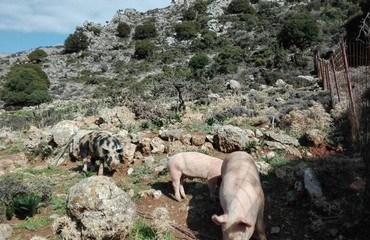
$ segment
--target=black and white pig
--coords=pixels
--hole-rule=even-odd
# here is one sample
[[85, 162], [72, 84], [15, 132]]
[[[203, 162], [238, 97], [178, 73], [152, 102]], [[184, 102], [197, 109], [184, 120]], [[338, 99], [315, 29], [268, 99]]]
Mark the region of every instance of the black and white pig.
[[[98, 167], [98, 175], [103, 175], [104, 169], [104, 163], [108, 166], [109, 170], [116, 170], [121, 162], [123, 162], [123, 147], [118, 139], [107, 132], [98, 131], [88, 133], [82, 137], [79, 141], [79, 154], [82, 160], [83, 164], [83, 171], [86, 172], [92, 170], [92, 165], [94, 165], [97, 160], [101, 161]], [[87, 159], [89, 155], [92, 159]]]

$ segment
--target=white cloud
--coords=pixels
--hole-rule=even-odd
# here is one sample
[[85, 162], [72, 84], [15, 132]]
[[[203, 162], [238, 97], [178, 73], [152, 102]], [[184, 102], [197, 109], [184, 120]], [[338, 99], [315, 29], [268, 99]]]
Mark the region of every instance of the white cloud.
[[6, 0], [0, 2], [0, 30], [27, 32], [51, 32], [64, 34], [73, 32], [77, 26], [81, 26], [85, 20], [92, 22], [100, 23], [104, 25], [106, 21], [110, 21], [118, 9], [134, 8], [139, 11], [144, 11], [156, 8], [162, 8], [170, 5], [171, 0]]

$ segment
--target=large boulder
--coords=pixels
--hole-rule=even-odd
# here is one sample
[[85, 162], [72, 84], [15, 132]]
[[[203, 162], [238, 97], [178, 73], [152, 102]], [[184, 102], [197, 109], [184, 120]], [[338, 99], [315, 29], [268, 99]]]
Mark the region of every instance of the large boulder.
[[221, 151], [227, 153], [244, 150], [245, 147], [247, 143], [249, 143], [250, 139], [247, 132], [241, 128], [230, 125], [226, 125], [224, 126], [218, 126], [216, 130], [215, 143], [216, 147]]
[[55, 143], [59, 146], [63, 146], [67, 144], [69, 141], [71, 136], [72, 136], [79, 130], [79, 126], [77, 125], [81, 124], [75, 121], [65, 120], [60, 122], [53, 126], [51, 130], [51, 134]]
[[67, 215], [76, 222], [76, 226], [81, 233], [81, 239], [124, 239], [127, 234], [131, 231], [136, 218], [136, 207], [130, 198], [131, 197], [121, 189], [117, 187], [115, 183], [111, 178], [104, 176], [94, 176], [82, 180], [71, 188], [67, 201]]

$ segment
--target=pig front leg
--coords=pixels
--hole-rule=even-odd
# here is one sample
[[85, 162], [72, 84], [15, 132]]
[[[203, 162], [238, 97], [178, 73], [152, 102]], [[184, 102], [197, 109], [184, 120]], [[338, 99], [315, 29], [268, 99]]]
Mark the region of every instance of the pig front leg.
[[83, 167], [82, 171], [84, 172], [88, 172], [90, 170], [91, 166], [91, 161], [88, 157], [87, 159], [87, 153], [85, 151], [81, 151], [80, 155], [81, 155], [83, 166]]
[[265, 232], [265, 226], [263, 220], [263, 218], [264, 212], [263, 207], [258, 214], [256, 224], [256, 229], [258, 236], [259, 240], [267, 240], [267, 238]]
[[220, 178], [221, 177], [213, 177], [215, 178], [211, 178], [207, 180], [207, 184], [209, 189], [210, 195], [210, 197], [213, 202], [217, 202], [218, 195], [216, 189], [217, 191], [217, 185]]
[[104, 163], [105, 162], [101, 161], [98, 167], [98, 176], [103, 176], [104, 170]]

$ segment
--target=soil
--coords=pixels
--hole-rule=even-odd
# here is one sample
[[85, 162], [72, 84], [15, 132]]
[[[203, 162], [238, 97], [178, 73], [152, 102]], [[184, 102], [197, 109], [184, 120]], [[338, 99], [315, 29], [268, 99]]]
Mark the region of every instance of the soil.
[[[342, 154], [326, 158], [322, 156], [313, 160], [293, 160], [289, 167], [293, 171], [297, 171], [302, 163], [306, 161], [316, 170], [324, 191], [326, 205], [321, 206], [314, 203], [305, 192], [296, 195], [296, 200], [292, 202], [287, 201], [287, 192], [292, 191], [298, 193], [294, 188], [295, 180], [278, 178], [275, 173], [268, 176], [261, 176], [262, 186], [266, 197], [265, 208], [265, 221], [268, 240], [297, 240], [352, 239], [362, 240], [365, 231], [357, 221], [361, 213], [361, 201], [364, 189], [362, 182], [358, 181], [363, 170], [362, 161], [355, 160], [353, 156], [349, 157]], [[210, 217], [214, 214], [221, 214], [222, 210], [219, 204], [211, 201], [208, 196], [208, 189], [204, 181], [194, 180], [186, 180], [185, 185], [185, 190], [188, 199], [178, 202], [173, 198], [173, 191], [170, 179], [166, 173], [160, 176], [155, 172], [142, 179], [141, 185], [150, 188], [162, 191], [162, 196], [158, 199], [148, 196], [136, 201], [138, 212], [140, 216], [150, 223], [150, 215], [156, 207], [165, 207], [168, 211], [174, 227], [172, 234], [178, 239], [222, 239], [221, 228], [213, 223]], [[14, 229], [12, 239], [29, 239], [33, 236], [42, 236], [50, 239], [53, 235], [51, 224], [47, 227], [33, 231], [25, 229]], [[118, 186], [125, 181], [127, 169], [132, 166], [124, 165], [112, 175]], [[50, 207], [41, 208], [37, 216], [50, 216]], [[69, 162], [61, 167], [65, 169], [74, 169], [78, 171], [76, 167], [79, 163]], [[14, 225], [23, 221], [13, 217], [12, 221], [4, 222]], [[215, 153], [213, 156], [224, 157], [223, 153]], [[36, 162], [32, 167], [42, 164]]]

